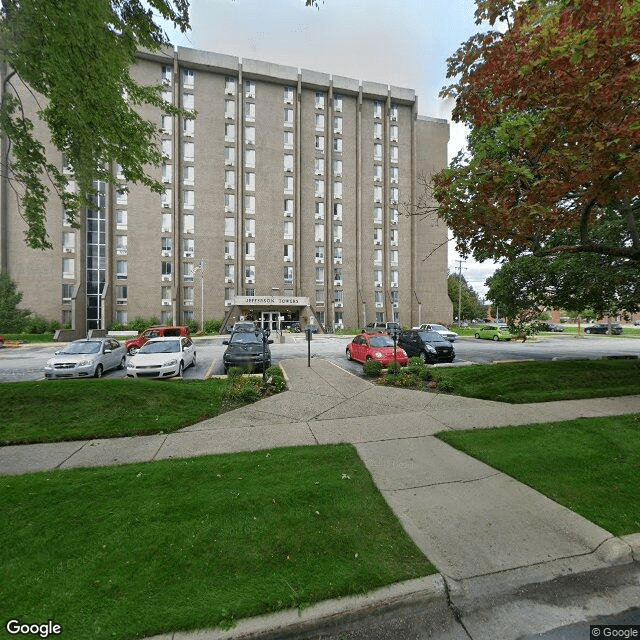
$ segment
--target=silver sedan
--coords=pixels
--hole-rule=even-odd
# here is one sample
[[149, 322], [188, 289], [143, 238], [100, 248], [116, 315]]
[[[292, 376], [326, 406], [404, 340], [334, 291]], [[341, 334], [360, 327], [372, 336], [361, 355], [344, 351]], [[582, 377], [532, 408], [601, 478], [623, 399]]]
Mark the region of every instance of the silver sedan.
[[126, 351], [123, 345], [115, 339], [106, 337], [101, 338], [76, 340], [70, 343], [46, 362], [44, 369], [45, 377], [49, 379], [91, 377], [101, 378], [104, 372], [114, 368], [123, 369], [126, 363]]

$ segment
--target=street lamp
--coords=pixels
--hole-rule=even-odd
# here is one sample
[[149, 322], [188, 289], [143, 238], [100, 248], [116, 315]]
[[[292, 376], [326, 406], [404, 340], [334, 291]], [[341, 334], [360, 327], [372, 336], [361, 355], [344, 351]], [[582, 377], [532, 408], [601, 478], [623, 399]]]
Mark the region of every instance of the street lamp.
[[394, 346], [394, 363], [397, 362], [397, 343], [400, 331], [400, 328], [397, 326], [392, 326], [390, 330], [390, 335], [393, 340]]
[[270, 333], [270, 329], [264, 329], [257, 327], [255, 330], [254, 335], [258, 338], [262, 337], [262, 366], [263, 382], [267, 381], [266, 380], [266, 347]]
[[194, 268], [194, 274], [199, 271], [201, 275], [201, 323], [200, 330], [204, 332], [204, 272], [205, 262], [202, 258], [199, 262], [198, 266]]

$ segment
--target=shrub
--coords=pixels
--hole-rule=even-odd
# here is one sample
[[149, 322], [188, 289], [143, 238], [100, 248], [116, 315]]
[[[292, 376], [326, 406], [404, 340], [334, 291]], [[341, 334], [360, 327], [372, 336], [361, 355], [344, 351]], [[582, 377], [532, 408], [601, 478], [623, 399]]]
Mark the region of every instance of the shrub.
[[53, 320], [48, 323], [47, 332], [51, 333], [55, 333], [55, 331], [61, 328], [61, 323], [55, 320]]
[[138, 316], [132, 321], [128, 323], [129, 329], [134, 330], [141, 331], [153, 325], [142, 317]]
[[48, 331], [48, 321], [41, 317], [36, 315], [31, 315], [27, 320], [27, 322], [24, 328], [24, 333], [38, 334], [42, 334]]
[[204, 332], [207, 334], [215, 334], [219, 333], [223, 322], [223, 320], [217, 320], [211, 319], [204, 322]]
[[454, 384], [449, 378], [444, 378], [437, 381], [437, 390], [444, 393], [451, 393], [454, 389]]
[[126, 326], [121, 323], [116, 321], [110, 325], [108, 329], [111, 331], [121, 331], [126, 330]]
[[387, 367], [388, 374], [398, 374], [401, 370], [401, 364], [396, 360], [394, 360], [389, 363]]
[[365, 375], [373, 377], [377, 377], [381, 374], [382, 366], [380, 362], [371, 360], [367, 362], [363, 365], [363, 371]]
[[192, 335], [197, 333], [199, 328], [197, 322], [193, 319], [186, 322], [186, 326], [187, 326], [189, 331]]
[[267, 383], [275, 392], [279, 392], [283, 391], [286, 387], [286, 383], [283, 372], [280, 367], [274, 365], [270, 367], [266, 370]]

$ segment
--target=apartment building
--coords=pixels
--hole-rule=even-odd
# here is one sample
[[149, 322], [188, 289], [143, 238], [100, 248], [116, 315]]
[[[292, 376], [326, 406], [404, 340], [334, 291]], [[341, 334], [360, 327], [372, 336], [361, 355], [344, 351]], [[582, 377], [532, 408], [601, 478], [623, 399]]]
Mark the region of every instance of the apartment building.
[[[272, 329], [294, 320], [320, 327], [361, 327], [372, 321], [397, 321], [409, 326], [425, 321], [451, 322], [452, 310], [447, 291], [447, 227], [411, 214], [411, 204], [423, 193], [420, 178], [447, 166], [448, 121], [418, 115], [414, 90], [179, 47], [158, 53], [141, 53], [133, 72], [140, 83], [161, 85], [164, 100], [197, 112], [196, 119], [172, 117], [145, 106], [142, 115], [159, 125], [163, 165], [154, 170], [167, 188], [162, 197], [134, 184], [100, 185], [95, 209], [83, 212], [80, 230], [66, 225], [60, 204], [51, 200], [46, 221], [55, 249], [41, 253], [25, 247], [23, 223], [6, 183], [2, 183], [0, 226], [0, 264], [8, 270], [23, 295], [23, 305], [44, 316], [72, 326], [80, 332], [144, 317], [171, 324], [224, 318], [228, 325], [242, 318], [253, 319]], [[35, 111], [32, 95], [23, 95], [25, 106]]]

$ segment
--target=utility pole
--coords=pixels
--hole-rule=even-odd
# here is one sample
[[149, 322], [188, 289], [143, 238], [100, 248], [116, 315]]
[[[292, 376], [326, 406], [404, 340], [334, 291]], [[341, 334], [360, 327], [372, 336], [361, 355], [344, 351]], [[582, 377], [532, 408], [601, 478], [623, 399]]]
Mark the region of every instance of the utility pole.
[[458, 265], [459, 273], [459, 285], [458, 308], [458, 326], [461, 327], [461, 302], [462, 280], [462, 273], [461, 275], [463, 261], [458, 259], [459, 267]]

